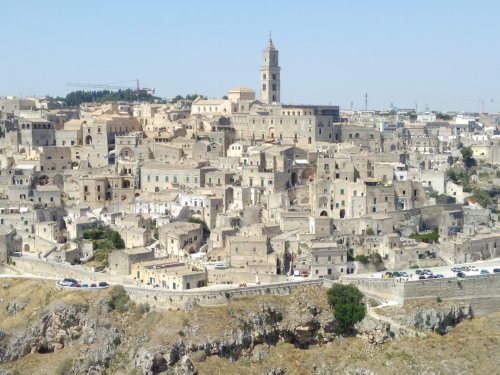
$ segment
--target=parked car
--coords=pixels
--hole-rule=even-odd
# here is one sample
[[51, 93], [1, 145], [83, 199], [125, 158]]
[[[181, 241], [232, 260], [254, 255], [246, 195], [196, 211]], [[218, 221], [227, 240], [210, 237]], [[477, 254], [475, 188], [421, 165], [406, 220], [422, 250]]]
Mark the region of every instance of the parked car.
[[400, 272], [400, 276], [403, 277], [409, 277], [408, 273], [404, 271], [402, 272]]
[[106, 282], [99, 282], [98, 286], [101, 287], [107, 287], [110, 285]]
[[419, 275], [423, 274], [423, 270], [419, 269], [418, 268], [415, 272], [415, 274]]
[[89, 286], [89, 285], [85, 283], [80, 286], [83, 288], [88, 288]]
[[477, 267], [475, 266], [469, 266], [469, 270], [472, 271], [478, 271]]
[[481, 275], [486, 274], [490, 274], [490, 272], [486, 269], [481, 269], [480, 272]]
[[81, 285], [78, 283], [71, 285], [71, 287], [81, 288]]
[[455, 275], [459, 278], [464, 278], [466, 277], [465, 273], [464, 273], [461, 271], [459, 272]]
[[400, 277], [402, 276], [400, 272], [395, 271], [395, 272], [392, 273], [392, 277]]
[[426, 278], [426, 276], [422, 274], [419, 276], [420, 281], [421, 280], [425, 280]]
[[500, 268], [494, 268], [493, 271], [493, 273], [500, 273]]
[[93, 288], [97, 287], [97, 284], [93, 283], [89, 286]]
[[450, 270], [453, 272], [460, 272], [461, 271], [460, 267], [454, 267]]
[[391, 272], [385, 272], [384, 276], [382, 277], [386, 279], [391, 278], [393, 277], [393, 273]]
[[423, 274], [430, 275], [434, 274], [433, 273], [432, 271], [428, 269], [424, 269], [423, 272]]
[[63, 286], [71, 286], [78, 283], [78, 281], [72, 278], [66, 278], [64, 279], [59, 281], [58, 284], [58, 285]]
[[445, 276], [441, 274], [437, 274], [436, 276], [435, 274], [436, 278], [444, 278]]

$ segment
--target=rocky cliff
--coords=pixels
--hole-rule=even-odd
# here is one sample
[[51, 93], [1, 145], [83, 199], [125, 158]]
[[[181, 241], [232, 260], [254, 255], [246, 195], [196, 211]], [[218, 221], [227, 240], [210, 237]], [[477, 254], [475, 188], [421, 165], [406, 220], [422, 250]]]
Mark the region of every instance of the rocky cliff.
[[[389, 343], [404, 337], [424, 335], [430, 331], [445, 333], [455, 324], [473, 316], [469, 306], [446, 306], [415, 308], [411, 313], [398, 310], [369, 313], [366, 319], [356, 326], [357, 339], [345, 337], [337, 333], [335, 321], [326, 300], [326, 289], [305, 287], [289, 296], [261, 296], [228, 302], [226, 306], [208, 307], [190, 306], [188, 311], [149, 311], [149, 307], [135, 304], [131, 301], [113, 302], [109, 292], [70, 292], [57, 290], [53, 284], [37, 284], [26, 281], [8, 281], [0, 290], [0, 374], [10, 374], [19, 369], [25, 374], [33, 361], [39, 364], [41, 373], [70, 374], [130, 373], [143, 374], [192, 374], [208, 372], [214, 358], [218, 359], [217, 367], [244, 364], [256, 374], [283, 374], [304, 373], [277, 360], [293, 352], [295, 356], [335, 347], [368, 345], [364, 356], [368, 358], [374, 350], [373, 344]], [[323, 374], [336, 373], [331, 363], [317, 360], [305, 373]], [[374, 373], [354, 366], [344, 373]], [[288, 348], [285, 353], [275, 354], [282, 348]], [[301, 364], [293, 365], [299, 370]]]

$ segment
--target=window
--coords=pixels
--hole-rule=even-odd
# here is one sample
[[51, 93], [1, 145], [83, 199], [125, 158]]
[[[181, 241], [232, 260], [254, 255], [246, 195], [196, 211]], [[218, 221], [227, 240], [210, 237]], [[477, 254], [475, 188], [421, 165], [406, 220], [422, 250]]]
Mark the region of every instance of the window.
[[331, 261], [331, 256], [328, 256], [328, 261]]
[[345, 190], [343, 189], [341, 189], [340, 192], [341, 195], [344, 195], [345, 194]]
[[262, 86], [262, 90], [265, 91], [266, 91], [266, 84], [263, 84]]

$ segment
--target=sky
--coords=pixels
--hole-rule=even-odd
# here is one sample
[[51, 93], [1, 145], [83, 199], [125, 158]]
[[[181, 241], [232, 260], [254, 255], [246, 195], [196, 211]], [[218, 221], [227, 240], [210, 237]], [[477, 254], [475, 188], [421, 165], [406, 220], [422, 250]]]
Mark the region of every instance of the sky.
[[156, 95], [167, 98], [196, 93], [219, 99], [233, 88], [244, 84], [258, 92], [261, 55], [271, 32], [274, 45], [278, 49], [281, 69], [281, 102], [289, 104], [324, 104], [339, 105], [344, 109], [364, 109], [366, 92], [369, 109], [385, 109], [391, 106], [446, 111], [483, 111], [500, 113], [500, 0], [445, 0], [393, 1], [331, 0], [327, 1], [259, 0], [250, 1], [218, 0], [165, 1], [155, 0], [70, 0], [25, 0], [1, 2], [0, 43], [0, 95], [64, 95], [79, 88], [67, 86], [68, 82], [103, 84], [119, 82], [125, 86], [135, 84], [131, 80], [140, 79], [144, 87], [156, 88]]

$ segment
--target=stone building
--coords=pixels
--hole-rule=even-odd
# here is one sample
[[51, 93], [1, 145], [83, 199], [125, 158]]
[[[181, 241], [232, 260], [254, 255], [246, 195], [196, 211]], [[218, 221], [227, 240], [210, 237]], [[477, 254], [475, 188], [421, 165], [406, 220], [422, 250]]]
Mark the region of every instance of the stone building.
[[167, 289], [176, 290], [187, 290], [207, 285], [207, 275], [205, 270], [198, 270], [183, 263], [174, 261], [167, 259], [157, 259], [133, 264], [132, 269], [132, 276], [137, 280], [148, 285], [156, 286]]

